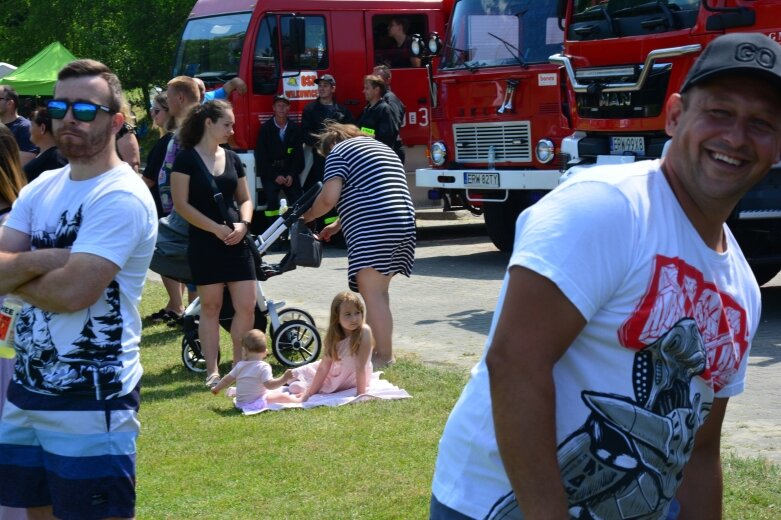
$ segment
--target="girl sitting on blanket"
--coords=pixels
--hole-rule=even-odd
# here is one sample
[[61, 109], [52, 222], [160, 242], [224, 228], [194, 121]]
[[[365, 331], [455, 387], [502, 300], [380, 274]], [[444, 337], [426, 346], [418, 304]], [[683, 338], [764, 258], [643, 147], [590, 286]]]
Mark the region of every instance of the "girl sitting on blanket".
[[299, 402], [301, 396], [296, 396], [283, 392], [279, 388], [293, 379], [293, 374], [291, 370], [287, 370], [283, 375], [273, 379], [271, 366], [263, 360], [267, 357], [266, 335], [258, 329], [252, 329], [243, 337], [241, 342], [244, 358], [236, 364], [229, 374], [222, 378], [218, 384], [211, 389], [212, 393], [216, 395], [236, 381], [235, 406], [245, 412], [260, 411], [267, 408], [269, 403], [284, 403]]
[[332, 303], [328, 330], [324, 342], [324, 356], [321, 360], [292, 370], [294, 380], [289, 386], [289, 391], [294, 394], [302, 393], [301, 402], [305, 402], [314, 394], [328, 394], [351, 388], [357, 388], [357, 396], [366, 393], [373, 370], [371, 359], [373, 340], [371, 329], [365, 322], [365, 310], [363, 302], [355, 293], [347, 291], [337, 294]]

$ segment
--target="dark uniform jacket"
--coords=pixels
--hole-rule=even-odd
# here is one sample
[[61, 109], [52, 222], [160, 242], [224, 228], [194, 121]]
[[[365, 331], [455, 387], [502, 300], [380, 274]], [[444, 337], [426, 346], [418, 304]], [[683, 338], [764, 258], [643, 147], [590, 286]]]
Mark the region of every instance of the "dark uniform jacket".
[[301, 127], [289, 119], [283, 141], [279, 136], [279, 129], [272, 118], [261, 125], [254, 152], [257, 169], [260, 179], [273, 182], [278, 175], [289, 176], [298, 176], [304, 168], [303, 137]]
[[358, 127], [362, 130], [372, 135], [381, 142], [392, 148], [395, 147], [399, 131], [393, 111], [388, 103], [383, 100], [379, 100], [374, 106], [366, 106], [358, 121]]
[[354, 123], [354, 118], [347, 108], [334, 102], [332, 105], [323, 105], [319, 100], [315, 100], [304, 108], [302, 115], [302, 126], [305, 144], [314, 146], [316, 143], [313, 134], [321, 132], [324, 128], [324, 121], [328, 119], [332, 120], [345, 124]]

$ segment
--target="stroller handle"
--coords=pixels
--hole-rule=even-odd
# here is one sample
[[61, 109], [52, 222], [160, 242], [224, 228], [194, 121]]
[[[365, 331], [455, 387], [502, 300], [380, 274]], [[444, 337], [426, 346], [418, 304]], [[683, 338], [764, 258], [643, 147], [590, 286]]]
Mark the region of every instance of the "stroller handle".
[[289, 228], [309, 209], [310, 209], [323, 187], [323, 183], [318, 181], [303, 194], [282, 216], [285, 226]]

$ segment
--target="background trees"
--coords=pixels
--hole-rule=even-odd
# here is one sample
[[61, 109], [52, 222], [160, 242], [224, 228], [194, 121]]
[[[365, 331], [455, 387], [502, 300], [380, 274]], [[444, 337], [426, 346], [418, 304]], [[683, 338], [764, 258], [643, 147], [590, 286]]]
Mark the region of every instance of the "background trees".
[[0, 60], [19, 66], [52, 41], [59, 41], [77, 57], [96, 59], [106, 64], [118, 74], [126, 90], [140, 89], [146, 93], [154, 85], [164, 85], [170, 77], [176, 45], [187, 17], [196, 0], [0, 0]]

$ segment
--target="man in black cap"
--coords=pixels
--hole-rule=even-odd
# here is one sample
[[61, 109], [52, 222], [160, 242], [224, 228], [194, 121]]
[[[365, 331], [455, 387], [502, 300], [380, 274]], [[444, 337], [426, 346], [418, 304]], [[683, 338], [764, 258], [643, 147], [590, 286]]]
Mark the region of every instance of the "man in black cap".
[[[331, 120], [346, 124], [354, 122], [354, 118], [348, 109], [335, 101], [334, 95], [336, 88], [336, 80], [331, 74], [324, 74], [315, 81], [318, 88], [318, 99], [308, 104], [304, 109], [302, 115], [302, 124], [305, 145], [316, 146], [315, 135], [323, 131], [325, 120]], [[325, 159], [315, 152], [311, 169], [304, 183], [304, 191], [323, 178]]]
[[760, 292], [752, 273], [725, 221], [744, 194], [765, 176], [781, 154], [781, 46], [762, 34], [732, 34], [715, 39], [696, 61], [679, 93], [671, 95], [666, 106], [666, 129], [672, 140], [664, 159], [592, 168], [573, 177], [518, 217], [515, 245], [485, 352], [448, 421], [441, 440], [433, 484], [431, 518], [647, 518], [721, 518], [722, 491], [720, 435], [728, 398], [742, 392], [751, 342], [760, 320]]
[[261, 125], [254, 152], [256, 167], [266, 195], [266, 217], [273, 219], [279, 214], [280, 191], [284, 192], [290, 205], [301, 196], [300, 174], [304, 166], [303, 149], [303, 137], [300, 125], [289, 119], [290, 101], [285, 95], [276, 95], [273, 99], [272, 105], [274, 116]]

